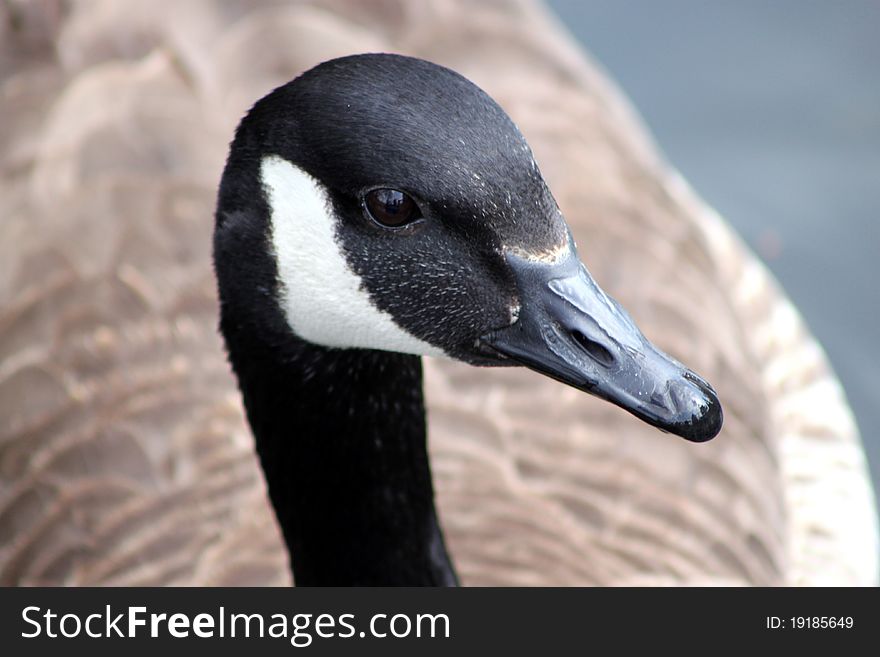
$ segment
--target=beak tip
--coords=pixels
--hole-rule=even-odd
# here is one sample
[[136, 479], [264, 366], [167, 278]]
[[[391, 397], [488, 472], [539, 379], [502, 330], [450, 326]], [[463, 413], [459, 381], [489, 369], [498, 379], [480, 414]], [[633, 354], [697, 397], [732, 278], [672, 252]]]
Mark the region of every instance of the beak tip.
[[690, 442], [700, 443], [710, 441], [720, 433], [723, 425], [723, 413], [721, 404], [716, 394], [711, 389], [704, 390], [706, 403], [701, 408], [705, 409], [700, 416], [691, 416], [687, 421], [679, 423], [670, 430]]

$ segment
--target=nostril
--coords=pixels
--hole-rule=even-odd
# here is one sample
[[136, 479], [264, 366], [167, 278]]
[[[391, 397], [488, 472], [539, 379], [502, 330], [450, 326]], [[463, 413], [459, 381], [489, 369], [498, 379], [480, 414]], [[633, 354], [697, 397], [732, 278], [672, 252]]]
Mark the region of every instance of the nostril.
[[575, 330], [571, 332], [573, 338], [594, 360], [607, 367], [613, 364], [615, 359], [609, 350], [597, 342], [589, 338], [579, 331]]

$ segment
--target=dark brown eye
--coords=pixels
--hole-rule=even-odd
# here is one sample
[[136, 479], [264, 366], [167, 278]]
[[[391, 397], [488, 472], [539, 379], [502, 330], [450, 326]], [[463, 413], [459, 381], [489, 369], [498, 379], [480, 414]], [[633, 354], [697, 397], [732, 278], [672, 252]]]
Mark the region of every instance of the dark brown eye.
[[385, 188], [371, 190], [365, 197], [365, 206], [372, 219], [383, 226], [392, 227], [399, 227], [416, 220], [422, 216], [417, 205], [410, 196], [398, 190]]

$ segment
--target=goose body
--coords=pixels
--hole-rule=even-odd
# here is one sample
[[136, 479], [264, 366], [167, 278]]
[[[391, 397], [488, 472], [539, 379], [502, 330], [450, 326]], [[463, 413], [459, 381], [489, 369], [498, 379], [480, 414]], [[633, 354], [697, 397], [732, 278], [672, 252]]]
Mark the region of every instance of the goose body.
[[[444, 359], [427, 359], [424, 368], [430, 456], [445, 541], [464, 584], [753, 583], [872, 583], [876, 575], [876, 521], [857, 435], [837, 384], [816, 345], [765, 271], [729, 232], [657, 158], [623, 102], [541, 10], [529, 2], [473, 7], [462, 24], [457, 3], [381, 5], [313, 3], [243, 12], [234, 4], [191, 3], [172, 21], [159, 3], [123, 14], [110, 2], [75, 5], [69, 14], [28, 14], [15, 38], [27, 44], [3, 53], [3, 216], [0, 267], [0, 401], [3, 420], [0, 459], [0, 576], [4, 583], [286, 583], [289, 568], [216, 328], [215, 284], [209, 266], [208, 223], [229, 133], [253, 99], [316, 64], [353, 51], [404, 51], [451, 66], [489, 91], [522, 129], [596, 279], [631, 310], [647, 337], [712, 380], [725, 404], [725, 429], [716, 441], [698, 446], [669, 438], [609, 405], [520, 368], [476, 368]], [[120, 38], [106, 40], [108, 24]]]

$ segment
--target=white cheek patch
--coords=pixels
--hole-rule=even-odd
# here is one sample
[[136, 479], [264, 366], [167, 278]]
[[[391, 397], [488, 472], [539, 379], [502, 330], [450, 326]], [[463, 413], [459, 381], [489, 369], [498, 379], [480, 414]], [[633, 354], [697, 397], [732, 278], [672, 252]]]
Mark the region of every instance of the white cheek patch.
[[360, 279], [349, 266], [336, 236], [336, 219], [324, 188], [317, 180], [285, 159], [273, 155], [262, 158], [261, 178], [271, 213], [271, 240], [276, 260], [280, 284], [280, 304], [293, 331], [306, 341], [327, 347], [376, 349], [420, 355], [445, 356], [442, 350], [413, 336], [397, 325], [390, 314], [379, 309], [373, 304]]

